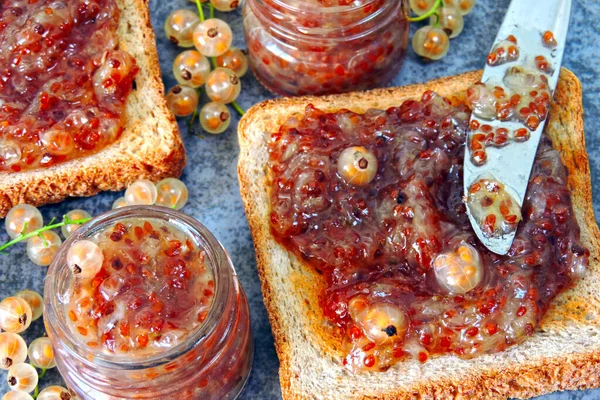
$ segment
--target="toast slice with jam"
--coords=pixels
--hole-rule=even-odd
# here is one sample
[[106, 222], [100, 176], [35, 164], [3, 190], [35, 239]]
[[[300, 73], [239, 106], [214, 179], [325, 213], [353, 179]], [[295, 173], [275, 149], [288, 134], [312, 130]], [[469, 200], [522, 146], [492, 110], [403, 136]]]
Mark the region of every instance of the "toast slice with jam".
[[96, 153], [47, 167], [15, 172], [0, 171], [0, 217], [4, 217], [13, 206], [19, 203], [26, 203], [38, 206], [43, 204], [60, 202], [68, 197], [89, 196], [108, 190], [122, 190], [138, 178], [148, 178], [155, 181], [168, 177], [180, 175], [186, 163], [186, 155], [175, 118], [166, 105], [154, 34], [151, 24], [147, 2], [143, 0], [116, 0], [120, 15], [117, 29], [118, 49], [125, 51], [135, 58], [139, 70], [133, 83], [133, 89], [127, 99], [125, 113], [125, 127], [119, 138]]
[[360, 114], [374, 108], [383, 110], [398, 106], [406, 100], [419, 100], [425, 91], [432, 91], [458, 102], [468, 87], [479, 81], [482, 72], [472, 72], [431, 81], [424, 84], [323, 97], [286, 98], [263, 102], [253, 107], [243, 118], [238, 129], [241, 150], [238, 169], [241, 192], [255, 247], [264, 300], [268, 311], [280, 362], [280, 375], [283, 397], [289, 399], [360, 399], [526, 398], [555, 391], [600, 387], [600, 297], [597, 292], [600, 281], [600, 233], [593, 214], [588, 160], [583, 129], [583, 114], [580, 83], [570, 71], [563, 68], [545, 130], [568, 173], [567, 187], [571, 194], [572, 211], [580, 229], [580, 244], [589, 250], [589, 264], [585, 275], [556, 296], [538, 326], [524, 340], [491, 354], [481, 354], [469, 359], [453, 353], [430, 356], [426, 361], [407, 357], [380, 371], [352, 371], [343, 363], [347, 355], [341, 330], [324, 311], [323, 298], [328, 284], [322, 270], [311, 265], [307, 257], [299, 257], [274, 236], [271, 217], [271, 192], [273, 172], [269, 166], [271, 135], [292, 118], [301, 119], [308, 104], [326, 113], [347, 109]]

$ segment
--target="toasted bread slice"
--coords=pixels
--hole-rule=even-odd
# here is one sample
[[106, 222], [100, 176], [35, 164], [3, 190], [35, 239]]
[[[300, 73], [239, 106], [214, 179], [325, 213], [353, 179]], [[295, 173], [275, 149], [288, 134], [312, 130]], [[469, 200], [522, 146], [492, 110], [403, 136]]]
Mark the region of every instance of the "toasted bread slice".
[[0, 217], [4, 217], [10, 208], [19, 203], [38, 205], [59, 202], [70, 196], [90, 196], [105, 190], [121, 190], [137, 179], [142, 177], [157, 180], [169, 176], [179, 176], [186, 163], [185, 152], [175, 118], [166, 105], [154, 34], [151, 26], [147, 0], [117, 0], [120, 13], [118, 30], [119, 48], [126, 51], [134, 57], [140, 69], [135, 80], [136, 86], [127, 100], [125, 130], [117, 141], [97, 153], [48, 168], [15, 173], [0, 172]]
[[480, 79], [482, 72], [473, 72], [432, 81], [425, 84], [324, 97], [288, 98], [264, 102], [253, 107], [241, 121], [238, 130], [241, 150], [238, 169], [242, 195], [255, 246], [263, 294], [272, 327], [280, 362], [280, 378], [284, 399], [443, 399], [448, 398], [481, 399], [525, 398], [559, 390], [591, 388], [600, 385], [600, 234], [593, 215], [588, 158], [585, 149], [581, 86], [574, 74], [563, 68], [546, 130], [569, 172], [569, 182], [575, 214], [581, 228], [581, 240], [591, 252], [589, 269], [584, 279], [557, 297], [535, 334], [523, 342], [497, 354], [485, 355], [468, 360], [449, 355], [435, 357], [423, 364], [413, 360], [404, 361], [385, 372], [350, 374], [340, 364], [339, 338], [332, 334], [318, 302], [324, 283], [322, 278], [276, 242], [270, 232], [269, 219], [270, 211], [267, 144], [270, 136], [290, 115], [303, 113], [306, 106], [311, 103], [324, 111], [335, 111], [345, 107], [356, 112], [363, 112], [370, 108], [386, 108], [399, 105], [406, 99], [419, 99], [424, 90], [433, 90], [447, 97], [452, 97]]

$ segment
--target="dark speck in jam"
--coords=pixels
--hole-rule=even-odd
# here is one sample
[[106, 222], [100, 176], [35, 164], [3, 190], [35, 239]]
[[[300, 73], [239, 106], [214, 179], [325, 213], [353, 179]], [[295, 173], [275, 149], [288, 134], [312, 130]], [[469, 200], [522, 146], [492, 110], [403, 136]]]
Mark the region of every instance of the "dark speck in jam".
[[[464, 105], [456, 105], [432, 92], [426, 92], [421, 101], [408, 100], [398, 107], [358, 114], [345, 110], [328, 114], [308, 105], [304, 116], [290, 119], [272, 134], [269, 146], [269, 160], [271, 184], [271, 231], [280, 243], [323, 274], [328, 286], [320, 297], [325, 317], [343, 334], [347, 357], [342, 362], [351, 371], [383, 370], [408, 356], [424, 362], [433, 354], [455, 354], [464, 358], [501, 351], [532, 334], [555, 296], [585, 273], [590, 252], [581, 245], [578, 225], [573, 215], [566, 171], [549, 138], [543, 138], [538, 151], [515, 240], [507, 256], [499, 256], [485, 249], [477, 239], [465, 215], [462, 173], [465, 137], [471, 111]], [[353, 185], [339, 175], [337, 163], [341, 151], [352, 146], [361, 146], [376, 156], [378, 167], [376, 177], [366, 185]]]

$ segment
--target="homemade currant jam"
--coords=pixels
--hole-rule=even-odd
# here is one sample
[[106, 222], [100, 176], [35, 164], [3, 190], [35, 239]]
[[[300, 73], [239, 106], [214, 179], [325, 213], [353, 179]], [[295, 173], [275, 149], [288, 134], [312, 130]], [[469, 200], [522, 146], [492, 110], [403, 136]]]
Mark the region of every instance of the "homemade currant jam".
[[250, 372], [253, 358], [253, 346], [247, 301], [227, 252], [211, 233], [196, 220], [180, 212], [161, 206], [131, 206], [107, 212], [96, 217], [73, 233], [62, 246], [50, 267], [44, 290], [44, 322], [55, 353], [57, 366], [67, 385], [83, 400], [168, 399], [194, 400], [215, 399], [235, 399], [244, 387]]
[[[327, 287], [320, 297], [324, 314], [343, 336], [347, 353], [342, 363], [352, 371], [383, 370], [409, 355], [424, 363], [431, 354], [454, 354], [466, 358], [500, 351], [532, 335], [553, 298], [584, 273], [588, 264], [589, 251], [581, 246], [579, 228], [574, 216], [567, 184], [567, 173], [549, 138], [544, 135], [537, 154], [514, 243], [506, 257], [492, 253], [479, 242], [470, 225], [463, 200], [462, 170], [465, 138], [470, 112], [466, 105], [455, 105], [429, 90], [420, 101], [408, 100], [398, 107], [358, 114], [345, 110], [327, 114], [309, 105], [301, 118], [291, 118], [272, 135], [269, 145], [271, 229], [276, 239], [299, 258], [323, 274]], [[503, 215], [501, 195], [490, 199], [498, 208], [498, 215]], [[484, 182], [491, 186], [479, 189], [496, 193], [492, 183]], [[518, 215], [509, 206], [507, 215]]]
[[125, 104], [138, 69], [135, 60], [126, 52], [118, 49], [117, 29], [119, 18], [119, 10], [115, 0], [0, 0], [0, 171], [18, 171], [50, 166], [95, 152], [114, 142], [123, 131]]
[[182, 231], [159, 221], [129, 219], [118, 222], [112, 227], [87, 238], [100, 248], [103, 256], [102, 267], [95, 275], [85, 278], [74, 275], [65, 309], [70, 330], [91, 348], [102, 346], [104, 351], [111, 353], [141, 354], [161, 351], [178, 345], [198, 326], [206, 319], [214, 294], [214, 283], [212, 271], [205, 266], [205, 252], [196, 246]]
[[250, 65], [258, 79], [266, 88], [278, 94], [291, 95], [340, 93], [355, 90], [362, 90], [385, 85], [398, 73], [404, 59], [408, 39], [407, 0], [360, 0], [356, 1], [340, 0], [250, 0], [244, 3], [243, 16]]

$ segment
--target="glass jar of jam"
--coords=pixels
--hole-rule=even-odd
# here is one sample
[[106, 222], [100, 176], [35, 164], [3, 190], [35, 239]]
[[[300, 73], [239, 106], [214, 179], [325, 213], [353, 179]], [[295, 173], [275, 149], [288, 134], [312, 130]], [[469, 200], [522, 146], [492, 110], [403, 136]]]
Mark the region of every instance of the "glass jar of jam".
[[243, 18], [250, 65], [259, 81], [272, 92], [283, 95], [327, 94], [369, 89], [385, 85], [399, 72], [404, 59], [408, 40], [409, 24], [407, 18], [408, 0], [249, 0], [244, 3]]
[[57, 366], [68, 386], [84, 400], [145, 399], [234, 399], [242, 390], [250, 373], [253, 351], [248, 304], [228, 254], [212, 234], [196, 220], [180, 212], [162, 207], [123, 207], [102, 214], [77, 230], [64, 244], [50, 267], [44, 290], [45, 306], [44, 322], [55, 351]]

